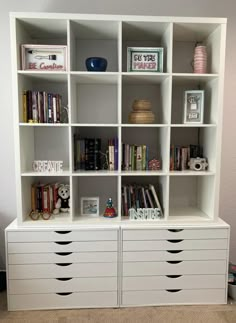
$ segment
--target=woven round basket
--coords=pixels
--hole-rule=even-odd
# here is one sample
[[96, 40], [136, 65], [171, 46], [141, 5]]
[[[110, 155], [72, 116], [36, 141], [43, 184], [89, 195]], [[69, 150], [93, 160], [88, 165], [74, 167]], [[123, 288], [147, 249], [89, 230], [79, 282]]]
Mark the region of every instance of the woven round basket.
[[136, 123], [146, 124], [153, 123], [155, 119], [155, 116], [153, 112], [149, 111], [134, 111], [130, 113], [129, 118], [129, 122], [138, 124]]
[[151, 109], [151, 102], [148, 100], [134, 100], [132, 107], [133, 110], [136, 111], [150, 111]]

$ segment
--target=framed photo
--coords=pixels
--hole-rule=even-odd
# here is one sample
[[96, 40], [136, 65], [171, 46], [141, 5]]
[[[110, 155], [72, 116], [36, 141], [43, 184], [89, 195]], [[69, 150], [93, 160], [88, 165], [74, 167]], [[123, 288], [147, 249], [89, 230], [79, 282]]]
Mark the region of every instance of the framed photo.
[[99, 197], [82, 197], [81, 200], [81, 215], [94, 216], [99, 216]]
[[190, 90], [184, 92], [184, 118], [183, 123], [203, 123], [204, 109], [204, 90]]
[[163, 72], [163, 48], [155, 47], [128, 47], [127, 50], [127, 71], [130, 72]]
[[49, 45], [23, 44], [21, 45], [22, 59], [22, 70], [31, 70], [52, 71], [67, 71], [67, 46], [63, 45]]

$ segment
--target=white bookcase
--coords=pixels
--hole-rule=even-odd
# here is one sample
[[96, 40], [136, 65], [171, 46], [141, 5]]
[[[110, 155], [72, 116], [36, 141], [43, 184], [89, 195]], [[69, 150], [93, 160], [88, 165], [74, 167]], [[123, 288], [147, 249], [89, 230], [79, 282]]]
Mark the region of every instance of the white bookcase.
[[[49, 225], [69, 223], [86, 224], [128, 222], [121, 214], [121, 186], [125, 183], [154, 183], [164, 211], [163, 222], [180, 223], [218, 220], [218, 212], [221, 144], [226, 24], [226, 18], [192, 18], [96, 15], [28, 13], [12, 13], [11, 18], [11, 29], [13, 89], [17, 190], [17, 216], [19, 225]], [[85, 136], [99, 136], [105, 144], [109, 138], [117, 136], [119, 141], [119, 166], [117, 171], [74, 171], [73, 150], [73, 137], [75, 133]], [[22, 92], [28, 89], [61, 93], [63, 104], [69, 106], [69, 122], [65, 124], [37, 124], [23, 123]], [[31, 184], [36, 182], [46, 183], [57, 181], [70, 184], [71, 192], [71, 213], [51, 217], [49, 221], [41, 220], [33, 221], [28, 217], [31, 210]], [[34, 71], [25, 71], [21, 69], [21, 61], [20, 44], [67, 44], [68, 68], [66, 72]], [[164, 46], [164, 73], [127, 72], [127, 46]], [[209, 162], [209, 169], [203, 172], [187, 171], [169, 171], [170, 145], [186, 145], [200, 143]], [[162, 171], [121, 171], [121, 154], [122, 142], [133, 144], [146, 144], [150, 146], [151, 155], [158, 157], [162, 160]], [[184, 110], [183, 97], [184, 90], [205, 89], [205, 100], [204, 123], [199, 125], [182, 124]], [[156, 124], [128, 124], [128, 118], [133, 100], [144, 98], [150, 100], [156, 116]], [[202, 41], [206, 44], [208, 55], [208, 74], [193, 74], [191, 65], [195, 43]], [[34, 159], [49, 160], [63, 160], [64, 166], [63, 174], [33, 173], [31, 164]], [[100, 217], [91, 219], [80, 215], [80, 198], [86, 196], [98, 196], [100, 200]], [[85, 59], [90, 56], [98, 56], [107, 57], [108, 67], [106, 72], [87, 72], [85, 65]], [[113, 219], [102, 218], [108, 197], [113, 199], [114, 205], [117, 209], [118, 217]]]
[[[216, 18], [194, 18], [30, 13], [12, 13], [11, 18], [11, 29], [14, 119], [16, 164], [17, 218], [6, 230], [6, 260], [9, 310], [97, 307], [111, 307], [180, 304], [222, 304], [227, 302], [229, 235], [229, 226], [218, 217], [221, 143], [226, 25], [226, 19]], [[119, 155], [118, 171], [74, 171], [73, 134], [102, 138], [103, 145], [111, 138], [118, 136]], [[69, 122], [65, 124], [32, 124], [23, 122], [22, 91], [27, 89], [62, 93], [62, 103], [69, 107]], [[130, 221], [121, 214], [122, 186], [131, 183], [154, 184], [164, 211], [164, 218], [157, 221]], [[29, 216], [31, 209], [31, 184], [59, 182], [71, 184], [71, 212], [52, 216], [48, 221], [40, 219], [34, 222]], [[20, 44], [51, 44], [68, 45], [68, 67], [66, 72], [23, 71], [21, 67]], [[164, 47], [164, 73], [127, 72], [127, 46]], [[209, 166], [208, 171], [170, 171], [170, 145], [186, 145], [199, 143], [203, 146], [204, 156], [208, 158]], [[122, 143], [150, 146], [150, 155], [161, 159], [163, 168], [159, 171], [122, 171]], [[183, 123], [184, 106], [183, 101], [184, 90], [205, 89], [204, 124], [196, 125]], [[156, 116], [156, 124], [128, 124], [128, 117], [134, 99], [149, 99]], [[193, 74], [191, 64], [196, 41], [207, 44], [208, 58], [208, 74]], [[33, 160], [64, 160], [63, 173], [33, 173], [32, 167]], [[100, 216], [91, 218], [80, 215], [80, 197], [100, 197]], [[100, 56], [108, 58], [108, 68], [106, 72], [86, 72], [85, 59], [90, 56]], [[112, 219], [103, 218], [103, 214], [108, 197], [112, 197], [119, 216]]]

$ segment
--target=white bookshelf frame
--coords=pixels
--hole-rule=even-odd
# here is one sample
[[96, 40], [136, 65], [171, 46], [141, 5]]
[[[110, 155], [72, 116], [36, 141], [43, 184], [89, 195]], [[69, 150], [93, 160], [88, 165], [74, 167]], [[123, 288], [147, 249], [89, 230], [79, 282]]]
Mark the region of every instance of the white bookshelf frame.
[[[19, 225], [50, 226], [68, 224], [95, 224], [110, 225], [128, 221], [121, 216], [121, 184], [126, 178], [145, 177], [146, 182], [148, 178], [158, 181], [163, 178], [166, 186], [162, 192], [165, 206], [165, 218], [159, 222], [180, 223], [188, 223], [209, 222], [218, 220], [219, 207], [220, 169], [223, 102], [224, 68], [225, 55], [226, 25], [227, 20], [223, 18], [217, 18], [133, 16], [44, 13], [11, 13], [11, 32], [14, 126], [17, 205], [17, 219]], [[102, 127], [106, 132], [106, 127], [115, 128], [119, 139], [119, 167], [117, 171], [87, 171], [73, 172], [73, 131], [75, 127], [84, 128], [91, 128]], [[63, 82], [67, 90], [69, 113], [69, 124], [28, 124], [22, 122], [21, 111], [21, 92], [25, 83], [33, 84], [36, 79], [49, 80]], [[72, 205], [70, 214], [66, 216], [61, 216], [57, 219], [32, 221], [28, 217], [23, 204], [27, 203], [26, 209], [30, 207], [30, 196], [26, 196], [29, 191], [29, 182], [55, 177], [65, 178], [70, 185]], [[34, 151], [37, 134], [31, 137], [29, 142], [27, 134], [42, 132], [44, 128], [52, 130], [56, 137], [59, 132], [68, 132], [68, 169], [61, 174], [35, 173], [30, 169], [22, 169], [22, 158], [23, 150], [32, 150], [31, 154], [35, 156]], [[121, 160], [122, 134], [126, 131], [131, 133], [145, 131], [145, 127], [151, 133], [156, 128], [160, 133], [164, 133], [161, 142], [163, 169], [157, 172], [145, 171], [133, 171], [127, 172], [121, 171]], [[186, 127], [199, 129], [207, 146], [212, 167], [207, 172], [179, 171], [169, 171], [169, 149], [173, 131], [180, 131], [184, 137]], [[30, 32], [34, 42], [39, 41], [33, 37], [39, 31], [42, 38], [49, 43], [51, 38], [55, 36], [59, 42], [68, 45], [68, 71], [62, 72], [21, 71], [20, 66], [20, 44], [30, 43]], [[112, 190], [116, 192], [115, 200], [118, 213], [118, 218], [108, 219], [102, 217], [91, 219], [80, 217], [75, 208], [75, 200], [79, 198], [75, 183], [81, 180], [86, 182], [86, 176], [95, 182], [110, 177], [115, 178]], [[211, 110], [206, 123], [199, 125], [186, 125], [172, 120], [173, 98], [173, 84], [179, 83], [185, 84], [204, 84], [214, 96]], [[160, 86], [165, 83], [161, 90], [163, 98], [162, 105], [162, 122], [149, 125], [140, 125], [128, 124], [124, 115], [123, 88], [128, 84], [133, 86], [144, 85]], [[85, 85], [88, 89], [92, 85], [111, 85], [116, 88], [116, 98], [114, 104], [117, 108], [115, 119], [99, 123], [80, 122], [76, 116], [75, 83]], [[149, 42], [157, 41], [167, 49], [165, 55], [165, 73], [130, 73], [123, 70], [126, 65], [124, 52], [125, 42], [143, 42], [142, 36], [150, 35]], [[107, 43], [108, 48], [116, 41], [117, 60], [108, 72], [94, 73], [74, 69], [74, 66], [81, 66], [81, 62], [75, 64], [75, 59], [79, 59], [76, 46], [77, 28], [81, 28], [82, 33], [81, 38], [83, 43], [92, 39], [95, 32], [96, 45], [101, 36], [106, 40], [99, 53], [103, 56]], [[200, 40], [205, 40], [210, 51], [210, 73], [201, 75], [184, 71], [180, 73], [176, 66], [182, 66], [184, 60], [189, 59], [190, 43], [181, 50], [186, 56], [175, 58], [177, 53], [181, 51], [177, 42], [191, 41], [193, 43]], [[197, 208], [185, 207], [178, 209], [172, 202], [175, 192], [181, 195], [181, 188], [175, 187], [182, 182], [187, 182], [190, 188], [195, 185], [196, 193], [188, 198], [198, 201], [207, 214]], [[108, 198], [110, 193], [108, 189], [100, 192]], [[24, 30], [25, 24], [30, 26], [32, 30], [28, 32]], [[208, 192], [211, 192], [211, 201], [207, 200]], [[88, 55], [89, 50], [84, 49], [83, 55]], [[136, 32], [141, 27], [140, 38]], [[25, 131], [27, 140], [21, 137]], [[152, 26], [160, 26], [157, 30]], [[105, 201], [100, 201], [102, 206]]]

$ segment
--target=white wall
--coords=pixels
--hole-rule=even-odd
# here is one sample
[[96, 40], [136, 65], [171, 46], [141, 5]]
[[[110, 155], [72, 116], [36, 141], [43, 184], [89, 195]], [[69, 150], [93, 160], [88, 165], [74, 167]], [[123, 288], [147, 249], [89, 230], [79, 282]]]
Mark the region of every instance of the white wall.
[[236, 2], [232, 0], [223, 1], [219, 0], [200, 0], [196, 1], [186, 0], [151, 0], [147, 1], [137, 0], [92, 0], [42, 0], [38, 1], [16, 0], [2, 0], [0, 6], [0, 42], [1, 46], [0, 55], [0, 107], [1, 111], [0, 116], [0, 141], [1, 145], [0, 170], [0, 177], [2, 184], [3, 191], [0, 195], [0, 268], [4, 266], [5, 261], [4, 246], [4, 229], [16, 216], [16, 200], [14, 169], [12, 110], [11, 77], [9, 27], [9, 20], [8, 15], [10, 11], [27, 11], [83, 13], [114, 14], [148, 15], [167, 16], [192, 16], [215, 17], [228, 17], [226, 61], [225, 88], [224, 111], [223, 139], [220, 206], [220, 216], [228, 222], [231, 226], [231, 247], [230, 252], [232, 261], [236, 261], [236, 143], [235, 145], [236, 137], [235, 131], [236, 119], [235, 93], [236, 89], [236, 44], [235, 40], [236, 28]]

